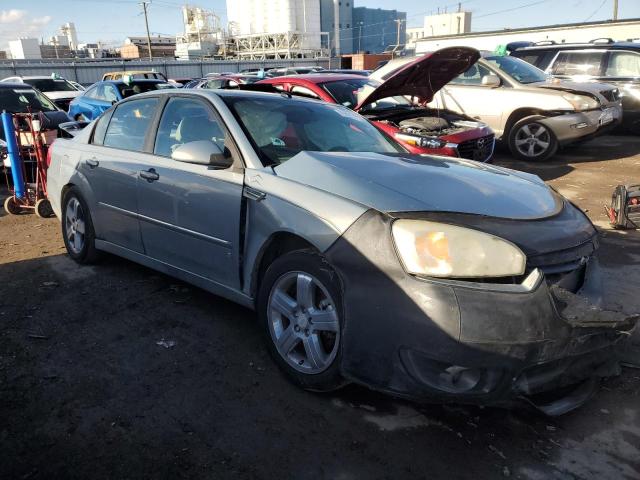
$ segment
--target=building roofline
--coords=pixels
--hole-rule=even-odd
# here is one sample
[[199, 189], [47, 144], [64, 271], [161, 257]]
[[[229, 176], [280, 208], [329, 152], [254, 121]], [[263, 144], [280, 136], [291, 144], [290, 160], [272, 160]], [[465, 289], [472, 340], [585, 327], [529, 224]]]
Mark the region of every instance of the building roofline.
[[416, 39], [416, 42], [438, 40], [461, 38], [486, 36], [500, 34], [506, 34], [534, 32], [549, 30], [558, 30], [568, 28], [576, 28], [592, 26], [607, 26], [631, 24], [636, 23], [640, 23], [640, 18], [631, 18], [615, 21], [611, 20], [575, 23], [557, 24], [542, 26], [518, 28], [511, 29], [507, 28], [503, 29], [478, 32], [471, 32], [451, 35], [429, 36]]

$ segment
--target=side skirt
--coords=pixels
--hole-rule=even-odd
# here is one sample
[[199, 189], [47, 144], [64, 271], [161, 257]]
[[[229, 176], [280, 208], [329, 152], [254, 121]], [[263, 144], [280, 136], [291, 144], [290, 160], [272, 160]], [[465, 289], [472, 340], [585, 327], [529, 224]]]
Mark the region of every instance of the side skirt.
[[209, 292], [239, 304], [250, 309], [255, 310], [254, 299], [242, 292], [238, 291], [206, 278], [178, 268], [125, 248], [103, 240], [96, 239], [95, 244], [96, 248], [113, 254], [143, 265], [147, 267], [189, 283]]

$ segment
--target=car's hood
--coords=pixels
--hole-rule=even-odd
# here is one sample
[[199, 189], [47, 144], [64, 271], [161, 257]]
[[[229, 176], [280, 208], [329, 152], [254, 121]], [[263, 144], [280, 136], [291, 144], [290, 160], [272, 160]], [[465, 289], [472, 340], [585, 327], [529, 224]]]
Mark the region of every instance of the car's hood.
[[480, 58], [480, 53], [475, 49], [467, 47], [448, 47], [418, 58], [411, 62], [404, 65], [397, 70], [378, 87], [369, 92], [366, 91], [355, 110], [357, 111], [366, 105], [381, 99], [396, 96], [415, 96], [422, 102], [428, 103], [432, 100], [435, 93], [456, 77], [464, 72]]
[[84, 92], [78, 91], [53, 91], [51, 92], [43, 92], [49, 99], [54, 100], [67, 99], [71, 99], [75, 98]]
[[548, 81], [538, 82], [527, 84], [527, 86], [532, 86], [579, 94], [583, 94], [585, 93], [595, 95], [599, 95], [601, 92], [615, 89], [616, 87], [607, 84], [592, 82], [574, 82], [555, 79], [551, 79]]
[[365, 206], [384, 212], [421, 211], [465, 213], [512, 219], [531, 219], [547, 217], [555, 214], [562, 209], [562, 199], [549, 188], [537, 176], [471, 161], [446, 157], [432, 157], [401, 154], [302, 152], [274, 169], [277, 175], [351, 200]]

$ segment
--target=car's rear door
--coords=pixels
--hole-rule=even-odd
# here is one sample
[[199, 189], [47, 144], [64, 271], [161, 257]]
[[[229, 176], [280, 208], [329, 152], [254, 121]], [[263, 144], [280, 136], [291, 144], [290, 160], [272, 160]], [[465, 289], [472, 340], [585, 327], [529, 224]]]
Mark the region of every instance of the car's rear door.
[[[240, 156], [229, 133], [212, 105], [204, 99], [177, 95], [167, 101], [157, 125], [157, 134], [148, 154], [143, 156], [138, 178], [138, 204], [142, 237], [146, 254], [155, 259], [172, 266], [231, 288], [240, 288], [239, 258], [241, 210], [243, 179]], [[180, 145], [203, 140], [213, 141], [222, 149], [226, 149], [234, 158], [234, 167], [221, 170], [206, 165], [178, 162], [171, 158], [172, 151]]]
[[144, 253], [137, 216], [137, 183], [139, 172], [142, 168], [140, 161], [146, 144], [146, 135], [157, 110], [159, 99], [154, 97], [148, 97], [125, 102], [117, 106], [113, 112], [109, 112], [98, 121], [94, 130], [92, 142], [82, 154], [79, 167], [91, 188], [92, 194], [91, 205], [97, 237], [113, 244], [140, 253]]

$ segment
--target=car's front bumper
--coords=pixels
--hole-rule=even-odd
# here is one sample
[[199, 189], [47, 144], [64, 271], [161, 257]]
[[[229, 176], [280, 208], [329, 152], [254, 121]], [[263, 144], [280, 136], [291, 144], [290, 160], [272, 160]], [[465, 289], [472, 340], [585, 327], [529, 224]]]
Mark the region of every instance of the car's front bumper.
[[[562, 413], [578, 406], [588, 397], [593, 377], [612, 375], [617, 369], [616, 353], [635, 324], [635, 320], [616, 313], [607, 313], [592, 307], [598, 301], [592, 297], [589, 301], [590, 316], [585, 315], [582, 297], [558, 286], [550, 286], [541, 272], [534, 269], [522, 284], [498, 284], [422, 279], [406, 274], [400, 266], [389, 235], [381, 225], [381, 219], [372, 217], [362, 219], [329, 249], [327, 256], [341, 278], [344, 293], [343, 372], [346, 377], [370, 387], [404, 397], [424, 401], [449, 401], [490, 405], [506, 405], [521, 401], [530, 401], [548, 413]], [[598, 270], [596, 260], [592, 259], [578, 270], [575, 278], [567, 277], [569, 290], [585, 283], [584, 292], [598, 292], [597, 284]]]
[[610, 105], [600, 109], [582, 112], [574, 112], [551, 116], [545, 118], [539, 121], [553, 131], [560, 145], [565, 145], [570, 143], [588, 138], [607, 131], [622, 123], [623, 114], [622, 107], [619, 103]]

